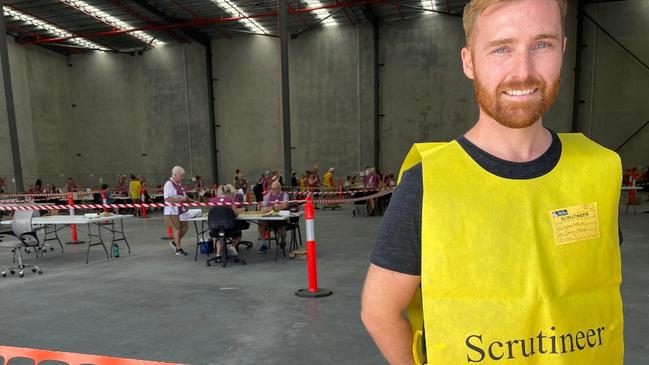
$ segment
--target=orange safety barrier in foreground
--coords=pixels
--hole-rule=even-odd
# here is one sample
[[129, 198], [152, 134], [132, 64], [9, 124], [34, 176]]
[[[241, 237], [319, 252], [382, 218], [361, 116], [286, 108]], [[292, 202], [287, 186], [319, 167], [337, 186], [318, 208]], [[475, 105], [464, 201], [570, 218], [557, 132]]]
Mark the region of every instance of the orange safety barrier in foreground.
[[4, 363], [8, 363], [12, 360], [18, 358], [27, 358], [33, 360], [33, 364], [38, 364], [43, 361], [57, 361], [72, 365], [88, 364], [105, 365], [169, 365], [178, 363], [167, 363], [152, 361], [118, 358], [104, 356], [62, 352], [41, 350], [25, 348], [5, 346], [0, 346], [0, 356], [4, 358]]

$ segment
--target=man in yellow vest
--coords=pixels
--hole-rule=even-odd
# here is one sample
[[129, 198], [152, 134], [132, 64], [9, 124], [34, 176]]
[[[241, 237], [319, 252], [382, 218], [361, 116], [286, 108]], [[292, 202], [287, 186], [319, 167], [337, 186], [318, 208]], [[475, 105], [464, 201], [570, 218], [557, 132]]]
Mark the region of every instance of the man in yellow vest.
[[[141, 183], [134, 174], [131, 174], [130, 179], [131, 177], [131, 180], [129, 184], [129, 194], [133, 204], [139, 204], [141, 199]], [[134, 209], [134, 215], [137, 215], [136, 216], [140, 214], [139, 209]]]
[[543, 127], [542, 117], [556, 99], [566, 41], [564, 26], [567, 0], [472, 0], [465, 9], [463, 20], [467, 43], [461, 52], [464, 74], [473, 81], [481, 113], [474, 127], [453, 142], [416, 144], [406, 158], [398, 185], [380, 228], [363, 292], [361, 316], [365, 326], [390, 364], [469, 364], [618, 365], [623, 364], [623, 327], [621, 295], [620, 235], [617, 216], [621, 178], [620, 157], [579, 134], [558, 134]]

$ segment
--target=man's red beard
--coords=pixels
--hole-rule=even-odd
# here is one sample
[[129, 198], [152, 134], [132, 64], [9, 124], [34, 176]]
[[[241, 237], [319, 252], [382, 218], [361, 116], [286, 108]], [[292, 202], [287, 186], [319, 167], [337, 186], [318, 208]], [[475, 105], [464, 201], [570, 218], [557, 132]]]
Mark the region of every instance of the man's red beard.
[[[546, 83], [541, 80], [531, 77], [526, 80], [522, 81], [502, 83], [498, 86], [494, 95], [489, 93], [482, 85], [479, 81], [478, 75], [476, 74], [474, 85], [477, 100], [482, 110], [488, 115], [503, 126], [510, 128], [526, 128], [537, 122], [552, 105], [555, 101], [557, 97], [560, 85], [560, 77], [556, 78], [548, 90]], [[534, 98], [524, 101], [504, 100], [509, 97], [503, 93], [508, 90], [527, 90], [530, 89], [536, 89]]]

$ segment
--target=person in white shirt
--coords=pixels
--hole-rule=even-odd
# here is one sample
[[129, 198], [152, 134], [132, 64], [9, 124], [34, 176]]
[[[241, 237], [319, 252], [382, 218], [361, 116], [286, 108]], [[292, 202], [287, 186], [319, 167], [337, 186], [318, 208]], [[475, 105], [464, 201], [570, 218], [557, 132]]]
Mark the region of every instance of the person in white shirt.
[[[187, 210], [185, 207], [180, 207], [166, 206], [164, 209], [165, 222], [167, 226], [172, 228], [173, 241], [169, 243], [176, 255], [188, 256], [181, 246], [181, 240], [188, 230], [188, 222], [180, 220], [180, 215]], [[189, 202], [192, 200], [187, 197], [185, 190], [182, 184], [183, 179], [186, 171], [180, 166], [175, 166], [172, 170], [172, 176], [164, 185], [164, 199], [165, 203], [178, 203]]]

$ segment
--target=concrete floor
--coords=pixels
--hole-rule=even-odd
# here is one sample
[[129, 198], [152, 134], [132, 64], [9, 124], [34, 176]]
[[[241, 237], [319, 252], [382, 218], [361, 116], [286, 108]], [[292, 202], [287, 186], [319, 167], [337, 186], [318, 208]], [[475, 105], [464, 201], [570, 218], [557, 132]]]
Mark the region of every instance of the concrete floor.
[[[0, 344], [4, 345], [191, 364], [386, 364], [359, 321], [360, 292], [374, 239], [381, 217], [351, 217], [350, 206], [341, 211], [316, 211], [316, 234], [318, 253], [319, 286], [333, 290], [333, 296], [317, 299], [306, 299], [295, 296], [293, 292], [307, 286], [306, 261], [281, 258], [276, 264], [273, 256], [260, 256], [251, 251], [244, 254], [249, 262], [247, 266], [205, 267], [204, 257], [194, 262], [193, 229], [185, 240], [188, 257], [173, 256], [167, 241], [159, 240], [166, 233], [161, 216], [127, 221], [125, 226], [134, 253], [127, 255], [123, 247], [119, 258], [106, 260], [101, 247], [93, 247], [90, 264], [85, 265], [85, 246], [65, 246], [66, 253], [52, 252], [39, 262], [46, 274], [39, 276], [29, 273], [22, 279], [15, 277], [0, 280], [0, 300], [2, 304], [0, 319]], [[645, 365], [649, 361], [649, 214], [622, 214], [621, 222], [625, 238], [623, 247], [626, 365]], [[0, 264], [11, 262], [10, 254], [5, 250], [0, 253]], [[256, 231], [248, 230], [243, 239], [256, 239]], [[646, 205], [639, 212], [649, 209]]]

